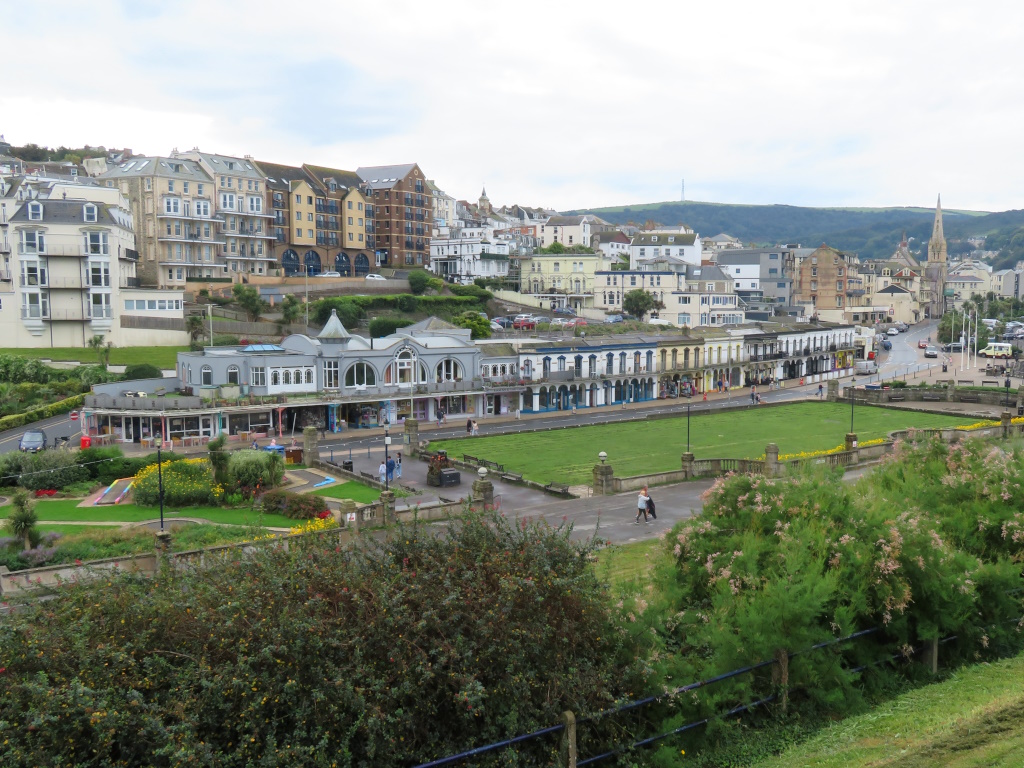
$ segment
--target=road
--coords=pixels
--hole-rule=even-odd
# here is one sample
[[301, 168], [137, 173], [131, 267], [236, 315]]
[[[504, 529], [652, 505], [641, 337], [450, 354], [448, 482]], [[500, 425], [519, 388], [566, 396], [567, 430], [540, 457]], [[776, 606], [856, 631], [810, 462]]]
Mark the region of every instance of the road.
[[17, 450], [22, 435], [29, 429], [42, 429], [48, 438], [48, 445], [52, 447], [54, 438], [67, 436], [74, 447], [78, 447], [78, 440], [81, 433], [80, 421], [71, 421], [69, 414], [62, 414], [18, 428], [0, 433], [0, 453], [4, 453]]

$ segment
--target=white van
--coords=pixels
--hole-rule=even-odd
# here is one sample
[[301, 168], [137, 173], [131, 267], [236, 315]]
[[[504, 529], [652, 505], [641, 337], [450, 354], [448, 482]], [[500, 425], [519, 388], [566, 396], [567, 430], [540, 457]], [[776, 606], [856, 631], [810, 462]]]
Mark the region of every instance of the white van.
[[977, 354], [984, 357], [1010, 359], [1013, 355], [1013, 346], [1008, 343], [997, 343], [993, 342], [988, 344], [985, 348], [978, 350]]
[[854, 375], [871, 375], [878, 372], [878, 367], [875, 360], [860, 360], [855, 362]]

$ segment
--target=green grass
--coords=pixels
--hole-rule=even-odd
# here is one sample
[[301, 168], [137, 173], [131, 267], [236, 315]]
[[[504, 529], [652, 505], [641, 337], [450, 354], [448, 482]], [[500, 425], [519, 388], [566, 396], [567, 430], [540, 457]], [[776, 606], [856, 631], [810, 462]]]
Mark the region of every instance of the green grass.
[[[582, 484], [590, 482], [599, 451], [605, 451], [616, 475], [622, 477], [679, 469], [681, 453], [685, 451], [687, 426], [685, 417], [544, 431], [431, 442], [431, 450], [443, 449], [456, 458], [464, 453], [502, 463], [508, 471], [519, 473], [534, 481]], [[697, 458], [758, 458], [769, 442], [777, 443], [781, 454], [830, 449], [842, 444], [850, 425], [850, 407], [841, 403], [806, 402], [776, 407], [694, 415], [691, 419], [691, 450]], [[888, 432], [912, 427], [939, 427], [970, 423], [974, 420], [963, 416], [858, 406], [855, 412], [855, 431], [861, 441], [884, 437]]]
[[[59, 500], [39, 500], [34, 509], [40, 521], [99, 522], [138, 522], [159, 518], [159, 509], [154, 507], [141, 507], [134, 504], [125, 504], [85, 507], [78, 507], [80, 500], [74, 499]], [[187, 517], [203, 519], [213, 523], [244, 526], [251, 525], [288, 528], [295, 525], [295, 521], [278, 514], [262, 514], [247, 509], [229, 509], [217, 507], [198, 507], [172, 508], [164, 506], [164, 520], [172, 520], [177, 517]], [[0, 508], [0, 517], [6, 517], [11, 507]]]
[[56, 523], [50, 524], [37, 525], [37, 529], [43, 533], [56, 532], [64, 534], [66, 536], [74, 534], [83, 534], [91, 532], [99, 532], [119, 529], [117, 528], [121, 527], [115, 524], [109, 525], [85, 525]]
[[863, 714], [832, 725], [802, 744], [773, 759], [757, 763], [754, 768], [922, 768], [937, 766], [947, 768], [1019, 768], [1024, 762], [1024, 695], [1020, 682], [1024, 677], [1024, 654], [1014, 658], [962, 668], [951, 674], [948, 680], [904, 694]]
[[[109, 363], [113, 365], [128, 365], [150, 363], [164, 369], [172, 369], [176, 367], [176, 356], [178, 352], [188, 351], [188, 347], [170, 346], [144, 347], [112, 347]], [[0, 349], [0, 354], [11, 354], [22, 357], [38, 359], [47, 358], [56, 361], [77, 361], [89, 364], [98, 364], [97, 352], [87, 348], [61, 348], [38, 348], [20, 349], [6, 348]]]
[[670, 557], [665, 548], [665, 542], [660, 538], [653, 539], [605, 547], [597, 552], [597, 559], [594, 565], [598, 579], [609, 584], [614, 594], [629, 590], [648, 581], [656, 568], [670, 561]]
[[351, 499], [361, 503], [371, 503], [377, 501], [380, 496], [380, 491], [357, 482], [351, 481], [336, 482], [310, 492], [315, 495], [337, 499]]

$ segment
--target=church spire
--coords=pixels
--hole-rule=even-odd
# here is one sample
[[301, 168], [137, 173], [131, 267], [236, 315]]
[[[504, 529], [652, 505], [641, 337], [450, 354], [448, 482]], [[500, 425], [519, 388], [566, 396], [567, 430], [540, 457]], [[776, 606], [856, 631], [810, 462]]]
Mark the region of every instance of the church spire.
[[941, 204], [941, 196], [940, 195], [937, 203], [932, 235], [928, 244], [928, 262], [940, 262], [944, 264], [947, 262], [947, 243], [943, 231], [942, 213]]

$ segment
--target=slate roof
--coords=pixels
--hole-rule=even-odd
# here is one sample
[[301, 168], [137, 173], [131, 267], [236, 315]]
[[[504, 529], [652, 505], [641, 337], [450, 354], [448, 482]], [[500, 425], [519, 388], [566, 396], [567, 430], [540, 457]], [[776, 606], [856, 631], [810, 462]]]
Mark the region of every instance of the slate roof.
[[880, 294], [890, 294], [894, 295], [899, 294], [911, 294], [911, 291], [896, 284], [890, 284], [890, 285], [876, 292]]
[[354, 188], [358, 189], [363, 184], [357, 172], [308, 164], [304, 164], [302, 168], [320, 184], [326, 188], [329, 179], [333, 179], [340, 188], [350, 189]]
[[[631, 243], [634, 246], [644, 246], [648, 245], [657, 246], [677, 246], [694, 245], [697, 237], [697, 233], [672, 233], [658, 232], [656, 233], [644, 233], [634, 236]], [[656, 242], [653, 238], [657, 238]]]
[[195, 161], [182, 158], [170, 158], [159, 156], [135, 156], [129, 160], [111, 169], [96, 178], [101, 179], [106, 179], [155, 176], [202, 182], [212, 182], [212, 177]]
[[350, 335], [341, 322], [337, 315], [337, 311], [332, 308], [330, 317], [316, 338], [321, 341], [337, 341], [350, 338]]
[[310, 180], [302, 168], [260, 161], [254, 161], [255, 166], [267, 177], [267, 186], [274, 190], [285, 191], [290, 190], [290, 182], [302, 180], [309, 182]]
[[390, 189], [403, 179], [415, 168], [416, 163], [395, 165], [360, 167], [355, 172], [370, 189]]
[[426, 331], [432, 332], [437, 331], [460, 330], [458, 327], [434, 316], [431, 316], [415, 324], [400, 329], [401, 332]]
[[189, 157], [194, 157], [208, 164], [209, 168], [214, 172], [241, 176], [254, 179], [262, 179], [261, 174], [251, 159], [227, 156], [194, 150], [184, 153], [179, 153], [174, 159]]
[[[79, 200], [48, 199], [27, 201], [9, 220], [15, 223], [42, 224], [77, 224], [83, 226], [107, 226], [127, 228], [110, 214], [107, 205], [103, 203]], [[43, 220], [29, 220], [28, 215], [29, 202], [39, 202], [43, 208]], [[84, 218], [83, 207], [88, 204], [93, 204], [97, 210], [97, 222], [86, 222]]]

